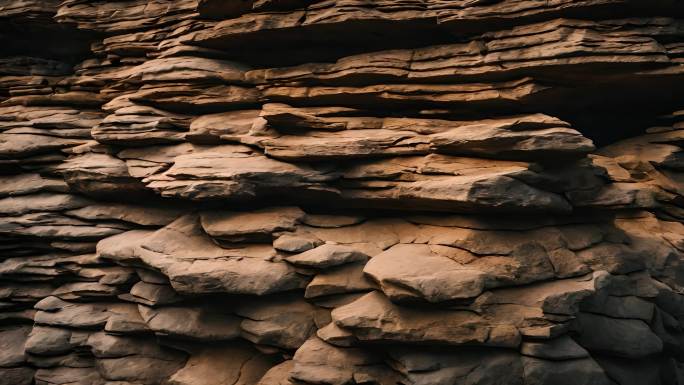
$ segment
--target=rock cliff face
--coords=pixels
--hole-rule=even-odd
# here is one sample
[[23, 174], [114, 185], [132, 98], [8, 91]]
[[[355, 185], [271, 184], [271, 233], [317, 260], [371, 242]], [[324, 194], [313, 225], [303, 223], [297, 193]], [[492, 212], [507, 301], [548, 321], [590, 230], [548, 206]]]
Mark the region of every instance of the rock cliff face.
[[0, 0], [0, 385], [684, 385], [684, 2], [675, 0]]

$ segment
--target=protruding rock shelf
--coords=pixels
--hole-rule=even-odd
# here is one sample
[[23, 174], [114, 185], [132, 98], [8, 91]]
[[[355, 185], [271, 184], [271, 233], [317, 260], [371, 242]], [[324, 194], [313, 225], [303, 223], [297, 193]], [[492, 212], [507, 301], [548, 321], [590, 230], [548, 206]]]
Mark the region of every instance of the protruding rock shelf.
[[684, 2], [677, 0], [176, 0], [0, 0], [0, 385], [684, 385]]

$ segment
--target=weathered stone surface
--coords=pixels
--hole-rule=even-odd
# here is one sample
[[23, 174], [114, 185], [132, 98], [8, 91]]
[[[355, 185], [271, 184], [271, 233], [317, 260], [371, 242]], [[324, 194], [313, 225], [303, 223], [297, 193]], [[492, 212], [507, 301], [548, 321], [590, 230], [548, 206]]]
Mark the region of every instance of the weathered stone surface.
[[291, 384], [289, 377], [294, 364], [293, 360], [288, 360], [274, 366], [265, 373], [263, 377], [259, 380], [258, 385], [286, 385]]
[[163, 284], [154, 284], [141, 281], [132, 286], [129, 294], [118, 295], [120, 298], [145, 305], [150, 306], [168, 305], [182, 300], [182, 297], [177, 294], [170, 286]]
[[184, 363], [187, 356], [181, 352], [157, 346], [152, 340], [143, 340], [136, 338], [111, 336], [103, 333], [97, 333], [90, 336], [87, 343], [91, 348], [92, 353], [97, 359], [97, 369], [106, 380], [152, 383], [161, 383], [167, 379], [169, 375], [177, 371]]
[[0, 380], [0, 384], [7, 385], [29, 385], [33, 382], [34, 378], [35, 372], [32, 368], [24, 367], [18, 367], [16, 368], [0, 368], [0, 374], [2, 377]]
[[11, 197], [0, 199], [0, 214], [9, 215], [17, 215], [36, 212], [48, 212], [74, 209], [86, 206], [88, 201], [80, 197], [74, 195], [60, 194], [49, 194], [44, 193], [24, 196]]
[[523, 343], [520, 350], [523, 355], [538, 358], [545, 360], [569, 360], [589, 357], [589, 353], [571, 338], [567, 336], [563, 336], [563, 337], [545, 342], [527, 342]]
[[[266, 104], [261, 115], [276, 131], [281, 127], [284, 132], [269, 139], [261, 133], [257, 136], [228, 134], [221, 137], [260, 146], [268, 156], [289, 161], [319, 160], [422, 154], [436, 152], [457, 155], [485, 156], [495, 158], [534, 159], [546, 155], [564, 156], [581, 155], [594, 149], [590, 141], [568, 127], [568, 123], [543, 115], [532, 115], [472, 122], [405, 118], [341, 117], [319, 117], [317, 109], [295, 109], [288, 106]], [[288, 135], [288, 130], [298, 129], [297, 135]], [[357, 111], [344, 111], [350, 115]], [[299, 131], [304, 131], [307, 135], [303, 137]]]
[[209, 293], [264, 294], [295, 289], [305, 285], [305, 280], [288, 265], [279, 259], [273, 248], [267, 245], [249, 245], [232, 249], [224, 249], [214, 244], [201, 228], [198, 216], [190, 215], [182, 217], [146, 238], [140, 243], [140, 259], [146, 264], [159, 270], [169, 277], [172, 287], [180, 293], [194, 294]]
[[472, 105], [481, 108], [501, 108], [506, 109], [543, 100], [553, 95], [548, 87], [535, 81], [531, 78], [523, 78], [510, 81], [493, 83], [441, 84], [375, 84], [356, 87], [346, 86], [320, 86], [292, 85], [286, 84], [263, 89], [262, 94], [270, 100], [283, 103], [292, 104], [306, 103], [315, 105], [328, 104], [357, 107], [374, 107], [382, 105], [397, 106], [423, 105], [434, 106], [448, 106], [458, 110], [468, 105]]
[[27, 337], [30, 331], [29, 327], [18, 327], [14, 328], [4, 328], [0, 332], [1, 339], [0, 346], [0, 367], [6, 367], [19, 366], [25, 362], [24, 344], [26, 343]]
[[489, 350], [467, 349], [440, 352], [436, 351], [400, 348], [390, 353], [393, 365], [400, 372], [411, 382], [417, 384], [461, 383], [466, 384], [488, 383], [513, 384], [523, 384], [523, 368], [519, 358], [516, 354], [502, 350]]
[[[541, 4], [525, 1], [517, 1], [510, 3], [427, 1], [411, 1], [399, 4], [389, 1], [368, 3], [359, 1], [349, 2], [331, 1], [327, 2], [313, 1], [250, 1], [233, 5], [214, 0], [200, 1], [199, 13], [203, 16], [226, 20], [199, 34], [195, 40], [200, 44], [229, 48], [244, 40], [252, 41], [262, 46], [267, 39], [276, 34], [284, 39], [295, 39], [303, 35], [308, 36], [307, 42], [360, 40], [371, 46], [395, 46], [399, 43], [378, 39], [390, 30], [414, 44], [424, 43], [436, 38], [435, 29], [442, 26], [447, 31], [484, 31], [496, 29], [529, 20], [548, 20], [566, 14], [583, 15], [610, 10], [612, 15], [626, 15], [635, 5], [643, 4], [665, 10], [668, 2], [658, 2], [654, 4], [619, 0], [599, 1], [592, 0], [576, 1], [562, 1]], [[350, 25], [358, 25], [363, 21], [364, 30], [340, 36], [340, 32], [348, 30]], [[400, 33], [408, 25], [412, 27], [413, 34]]]
[[376, 288], [372, 281], [364, 275], [364, 270], [365, 264], [362, 262], [346, 264], [336, 268], [326, 270], [316, 275], [306, 287], [305, 298], [313, 298], [330, 295], [370, 291]]
[[73, 216], [86, 220], [118, 220], [132, 223], [143, 226], [163, 226], [170, 223], [181, 215], [182, 211], [168, 208], [121, 204], [103, 204], [99, 205], [95, 204], [78, 209], [68, 211], [67, 214]]
[[103, 327], [111, 316], [117, 314], [124, 314], [131, 310], [131, 305], [120, 303], [98, 303], [94, 304], [82, 303], [74, 303], [61, 300], [55, 297], [47, 297], [35, 305], [37, 312], [35, 318], [35, 323], [63, 327], [71, 327], [89, 329], [94, 329]]
[[51, 327], [39, 326], [35, 326], [25, 343], [25, 349], [27, 353], [38, 355], [58, 355], [70, 352], [74, 348], [84, 345], [90, 334], [89, 332], [72, 331], [68, 329], [63, 329]]
[[311, 335], [315, 329], [315, 313], [317, 309], [305, 301], [291, 296], [265, 300], [256, 305], [249, 304], [239, 307], [236, 312], [239, 316], [244, 318], [240, 325], [243, 338], [257, 344], [275, 346], [287, 349], [295, 349], [302, 345]]
[[117, 261], [124, 264], [140, 262], [137, 250], [144, 239], [155, 232], [152, 230], [132, 230], [104, 239], [97, 244], [96, 249], [97, 256], [101, 258]]
[[68, 192], [68, 187], [63, 180], [50, 178], [45, 178], [38, 174], [20, 174], [13, 176], [4, 176], [2, 186], [0, 186], [0, 196], [17, 195], [22, 195], [40, 192], [40, 191], [63, 192]]
[[446, 210], [462, 212], [475, 211], [537, 211], [566, 212], [571, 210], [571, 206], [562, 196], [527, 183], [526, 177], [535, 175], [534, 165], [518, 162], [485, 160], [433, 154], [425, 157], [413, 157], [391, 158], [358, 163], [344, 172], [341, 185], [345, 187], [342, 191], [342, 197], [360, 206], [383, 206], [395, 209], [401, 208], [401, 202], [407, 202], [417, 209], [431, 210], [437, 207]]
[[240, 319], [232, 314], [217, 309], [215, 310], [209, 307], [167, 307], [151, 308], [139, 304], [138, 309], [142, 318], [150, 329], [159, 335], [168, 335], [183, 338], [196, 339], [202, 341], [218, 341], [236, 338], [240, 332], [239, 327]]
[[377, 281], [386, 295], [393, 300], [398, 301], [423, 298], [430, 302], [442, 302], [450, 300], [472, 298], [478, 296], [484, 290], [487, 279], [487, 274], [480, 270], [469, 268], [453, 261], [447, 257], [439, 256], [432, 253], [427, 245], [396, 245], [381, 254], [374, 256], [364, 268], [364, 272]]
[[626, 319], [617, 319], [586, 313], [581, 313], [578, 319], [581, 330], [580, 343], [591, 351], [605, 351], [621, 357], [637, 358], [659, 353], [663, 348], [663, 342], [650, 330], [649, 325], [640, 320]]
[[197, 149], [193, 153], [176, 157], [171, 168], [162, 174], [151, 176], [145, 179], [148, 187], [167, 197], [180, 197], [198, 200], [207, 199], [245, 199], [263, 194], [270, 195], [286, 193], [314, 191], [327, 189], [321, 183], [330, 180], [330, 176], [306, 166], [299, 166], [270, 159], [242, 146], [222, 145]]
[[[407, 80], [415, 82], [440, 79], [455, 75], [463, 79], [509, 73], [524, 73], [531, 70], [542, 71], [550, 67], [565, 65], [569, 68], [589, 64], [621, 63], [627, 65], [634, 63], [665, 63], [669, 60], [664, 55], [667, 51], [655, 40], [677, 27], [676, 21], [644, 20], [643, 31], [650, 31], [644, 36], [634, 36], [628, 20], [607, 21], [603, 24], [589, 21], [558, 19], [552, 21], [528, 25], [498, 32], [484, 34], [481, 39], [466, 44], [436, 46], [403, 51], [398, 50], [359, 55], [342, 59], [334, 64], [311, 64], [279, 70], [256, 71], [247, 75], [262, 81], [275, 82], [321, 80], [332, 84], [336, 81], [350, 81], [364, 76], [375, 75], [386, 80]], [[590, 41], [595, 44], [589, 54], [581, 55], [585, 44]], [[613, 34], [602, 32], [612, 28]], [[564, 41], [562, 36], [574, 37]], [[535, 41], [536, 45], [530, 45], [529, 41]]]
[[231, 212], [208, 212], [201, 214], [201, 220], [203, 228], [211, 237], [231, 242], [248, 242], [271, 241], [271, 235], [275, 232], [294, 230], [297, 222], [306, 214], [298, 208], [294, 207], [284, 207], [282, 208], [270, 208], [247, 213]]
[[347, 246], [332, 244], [324, 244], [313, 249], [302, 253], [284, 258], [290, 263], [306, 267], [323, 269], [359, 261], [366, 261], [369, 256], [352, 248]]
[[188, 0], [64, 1], [0, 0], [0, 297], [0, 385], [447, 385], [673, 385], [684, 383], [684, 150], [684, 90], [684, 6], [676, 0], [474, 0]]
[[590, 358], [557, 362], [540, 360], [534, 358], [522, 357], [525, 379], [525, 384], [585, 384], [610, 384], [611, 380], [596, 362]]
[[394, 342], [451, 345], [480, 345], [510, 347], [517, 347], [520, 342], [520, 335], [512, 320], [488, 320], [486, 316], [482, 316], [466, 311], [431, 310], [426, 312], [417, 309], [400, 307], [391, 303], [386, 297], [377, 292], [372, 292], [349, 304], [336, 309], [332, 313], [333, 321], [340, 327], [349, 329], [359, 340], [372, 341], [390, 341]]
[[306, 233], [302, 234], [298, 233], [284, 233], [273, 241], [273, 247], [277, 250], [292, 253], [302, 253], [315, 248], [323, 244], [323, 241], [311, 234]]
[[258, 130], [265, 120], [258, 118], [262, 110], [243, 110], [241, 111], [231, 111], [214, 114], [204, 115], [193, 120], [185, 137], [191, 142], [204, 143], [218, 143], [223, 135], [243, 135], [248, 133], [252, 130]]
[[205, 348], [191, 355], [185, 366], [168, 379], [168, 384], [173, 385], [192, 385], [200, 383], [211, 385], [226, 385], [235, 384], [246, 385], [255, 384], [270, 368], [273, 364], [272, 360], [249, 347], [238, 344], [234, 346], [219, 348]]
[[381, 363], [380, 359], [358, 349], [350, 348], [350, 349], [334, 347], [315, 337], [301, 346], [293, 358], [294, 365], [290, 373], [292, 379], [309, 383], [321, 383], [335, 385], [348, 383], [363, 375], [373, 371], [373, 366]]
[[35, 374], [35, 379], [37, 384], [46, 385], [59, 384], [57, 385], [78, 384], [84, 384], [88, 383], [95, 384], [105, 384], [105, 380], [100, 375], [98, 371], [93, 367], [76, 368], [66, 367], [58, 367], [54, 368], [42, 368], [37, 370]]
[[365, 218], [361, 216], [328, 215], [314, 214], [308, 214], [300, 220], [308, 226], [324, 228], [338, 228], [355, 225], [363, 222]]

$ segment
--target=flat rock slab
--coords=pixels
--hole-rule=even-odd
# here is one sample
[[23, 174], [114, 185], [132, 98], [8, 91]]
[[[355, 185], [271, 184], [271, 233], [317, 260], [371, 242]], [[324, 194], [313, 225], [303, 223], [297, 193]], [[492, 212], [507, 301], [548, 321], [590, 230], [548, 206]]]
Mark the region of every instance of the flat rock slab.
[[205, 234], [196, 215], [187, 215], [177, 220], [146, 238], [140, 244], [141, 251], [140, 258], [143, 262], [167, 275], [174, 289], [183, 294], [219, 293], [250, 294], [260, 295], [304, 287], [307, 282], [293, 268], [279, 259], [274, 249], [269, 245], [253, 245], [241, 246], [231, 249], [225, 249], [218, 246]]
[[254, 384], [273, 366], [274, 361], [245, 344], [236, 344], [226, 347], [204, 348], [191, 355], [185, 366], [168, 379], [169, 385], [190, 385], [203, 384], [207, 385]]
[[325, 244], [302, 253], [286, 257], [285, 260], [295, 265], [306, 267], [323, 269], [341, 265], [353, 262], [366, 261], [369, 257], [365, 254], [348, 246], [332, 244]]
[[296, 207], [283, 207], [281, 208], [271, 208], [242, 213], [240, 212], [224, 212], [218, 211], [206, 212], [201, 214], [201, 222], [204, 229], [211, 237], [231, 242], [256, 242], [265, 241], [270, 242], [274, 232], [289, 231], [294, 230], [297, 223], [304, 217], [305, 213], [300, 209]]
[[520, 342], [520, 333], [512, 323], [495, 321], [491, 323], [483, 317], [467, 311], [434, 310], [427, 312], [416, 309], [394, 305], [385, 296], [378, 292], [372, 292], [349, 304], [335, 309], [332, 313], [333, 320], [338, 326], [351, 331], [359, 340], [444, 345], [470, 345], [512, 347], [517, 347]]

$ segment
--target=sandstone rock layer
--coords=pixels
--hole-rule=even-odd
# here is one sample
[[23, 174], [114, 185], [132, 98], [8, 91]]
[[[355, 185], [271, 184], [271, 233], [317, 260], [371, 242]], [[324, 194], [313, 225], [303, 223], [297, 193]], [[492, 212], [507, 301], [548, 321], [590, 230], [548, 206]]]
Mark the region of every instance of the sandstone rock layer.
[[0, 385], [684, 385], [684, 3], [677, 0], [379, 0], [0, 0]]

